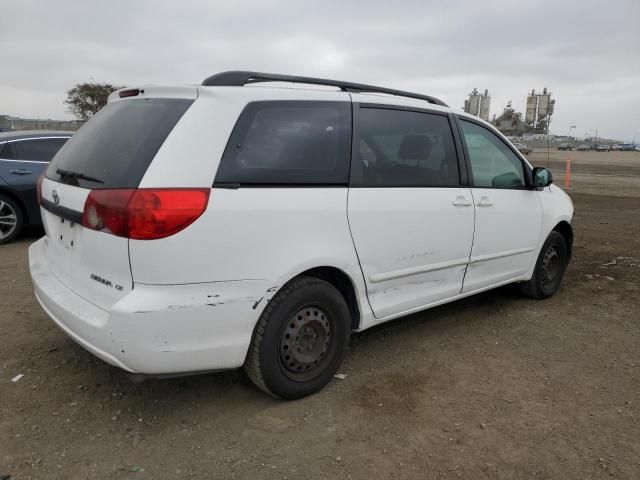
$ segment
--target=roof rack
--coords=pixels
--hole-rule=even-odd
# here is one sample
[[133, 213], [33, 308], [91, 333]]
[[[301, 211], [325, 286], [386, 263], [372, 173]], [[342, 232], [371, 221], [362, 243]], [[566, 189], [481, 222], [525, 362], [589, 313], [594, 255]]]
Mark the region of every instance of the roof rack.
[[381, 93], [417, 99], [426, 101], [432, 104], [448, 107], [447, 104], [435, 97], [410, 92], [343, 81], [308, 77], [245, 71], [226, 71], [208, 77], [202, 83], [203, 86], [242, 86], [253, 83], [266, 82], [284, 82], [331, 86], [337, 87], [346, 92], [358, 93], [362, 92]]

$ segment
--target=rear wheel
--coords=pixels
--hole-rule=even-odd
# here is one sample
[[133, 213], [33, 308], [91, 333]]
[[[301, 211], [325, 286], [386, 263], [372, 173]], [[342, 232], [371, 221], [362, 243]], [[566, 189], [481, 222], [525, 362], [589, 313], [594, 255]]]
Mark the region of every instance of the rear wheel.
[[23, 225], [23, 215], [20, 206], [12, 199], [4, 195], [0, 194], [0, 245], [8, 243], [14, 240], [19, 234]]
[[287, 399], [295, 399], [317, 392], [329, 382], [339, 367], [345, 355], [350, 334], [350, 317], [346, 301], [337, 289], [325, 281], [310, 277], [299, 277], [282, 288], [268, 304], [261, 316], [255, 329], [245, 365], [248, 376], [260, 388], [271, 395]]
[[532, 278], [527, 282], [521, 283], [521, 289], [525, 295], [533, 298], [540, 299], [548, 298], [557, 292], [560, 286], [568, 262], [567, 245], [565, 239], [560, 233], [553, 231], [549, 235], [542, 248], [536, 264]]

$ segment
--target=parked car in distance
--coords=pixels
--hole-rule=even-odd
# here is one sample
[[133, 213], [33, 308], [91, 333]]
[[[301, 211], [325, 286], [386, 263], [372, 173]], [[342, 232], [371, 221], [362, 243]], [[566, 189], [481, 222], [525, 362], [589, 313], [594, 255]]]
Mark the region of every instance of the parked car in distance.
[[73, 133], [69, 132], [49, 131], [17, 131], [0, 133], [0, 244], [8, 243], [17, 237], [24, 225], [41, 225], [41, 217], [36, 195], [36, 187], [37, 181], [44, 171], [53, 157]]
[[527, 155], [533, 152], [533, 148], [527, 146], [527, 145], [520, 143], [513, 143], [513, 144], [519, 151], [525, 155]]
[[558, 146], [558, 150], [566, 150], [570, 151], [574, 148], [573, 147], [570, 143], [561, 143], [559, 147]]
[[607, 144], [601, 144], [597, 146], [596, 150], [599, 151], [609, 151], [611, 150], [611, 146]]
[[636, 149], [636, 145], [632, 144], [624, 144], [620, 146], [620, 150], [623, 151], [635, 151]]
[[577, 151], [589, 151], [591, 149], [590, 145], [586, 144], [581, 144], [581, 145], [577, 147]]
[[[341, 81], [237, 71], [212, 75], [198, 86], [130, 88], [112, 93], [105, 108], [91, 118], [54, 158], [40, 185], [41, 209], [46, 236], [29, 247], [30, 270], [36, 297], [50, 317], [75, 341], [106, 362], [141, 376], [179, 375], [242, 367], [257, 387], [277, 397], [291, 399], [315, 393], [332, 379], [345, 356], [351, 333], [406, 315], [506, 284], [517, 283], [526, 295], [542, 300], [557, 292], [571, 255], [573, 203], [555, 184], [548, 169], [535, 167], [492, 125], [430, 96]], [[310, 85], [305, 89], [256, 85], [264, 81]]]

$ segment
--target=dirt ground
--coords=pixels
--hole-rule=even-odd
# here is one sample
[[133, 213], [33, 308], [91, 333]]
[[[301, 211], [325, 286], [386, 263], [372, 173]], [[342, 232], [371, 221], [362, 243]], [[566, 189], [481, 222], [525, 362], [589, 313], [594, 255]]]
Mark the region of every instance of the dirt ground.
[[570, 193], [577, 192], [601, 195], [640, 197], [640, 152], [599, 152], [591, 151], [585, 152], [552, 150], [548, 153], [546, 149], [536, 149], [528, 158], [536, 166], [550, 167], [553, 172], [556, 184], [564, 186], [565, 173], [568, 159], [570, 160], [570, 169], [571, 173], [569, 186]]
[[[42, 312], [32, 294], [27, 265], [27, 247], [40, 233], [25, 235], [18, 242], [0, 248], [0, 476], [11, 475], [11, 479], [86, 479], [258, 478], [263, 479], [331, 478], [502, 479], [640, 479], [640, 198], [640, 153], [572, 153], [574, 174], [571, 193], [576, 207], [574, 257], [559, 293], [545, 302], [522, 298], [508, 287], [414, 315], [354, 336], [342, 373], [346, 375], [312, 397], [291, 403], [272, 399], [255, 389], [241, 371], [137, 384], [72, 343]], [[552, 152], [551, 167], [561, 183], [565, 152]], [[532, 154], [533, 163], [546, 165], [546, 151]], [[25, 377], [12, 383], [18, 373]]]

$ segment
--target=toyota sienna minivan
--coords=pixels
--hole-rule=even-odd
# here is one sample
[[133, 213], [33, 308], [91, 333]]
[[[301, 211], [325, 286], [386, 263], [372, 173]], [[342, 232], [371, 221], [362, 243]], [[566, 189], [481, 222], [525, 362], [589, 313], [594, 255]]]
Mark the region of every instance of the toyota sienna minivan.
[[35, 295], [47, 314], [76, 342], [111, 365], [142, 376], [181, 375], [242, 367], [259, 388], [277, 397], [295, 399], [317, 391], [330, 381], [344, 358], [351, 332], [506, 284], [518, 283], [526, 294], [540, 300], [557, 292], [571, 255], [573, 206], [568, 196], [553, 184], [549, 170], [535, 167], [495, 128], [430, 96], [340, 81], [250, 72], [225, 72], [207, 78], [200, 86], [129, 88], [112, 93], [106, 106], [60, 149], [41, 179], [38, 192], [46, 235], [28, 249]]

